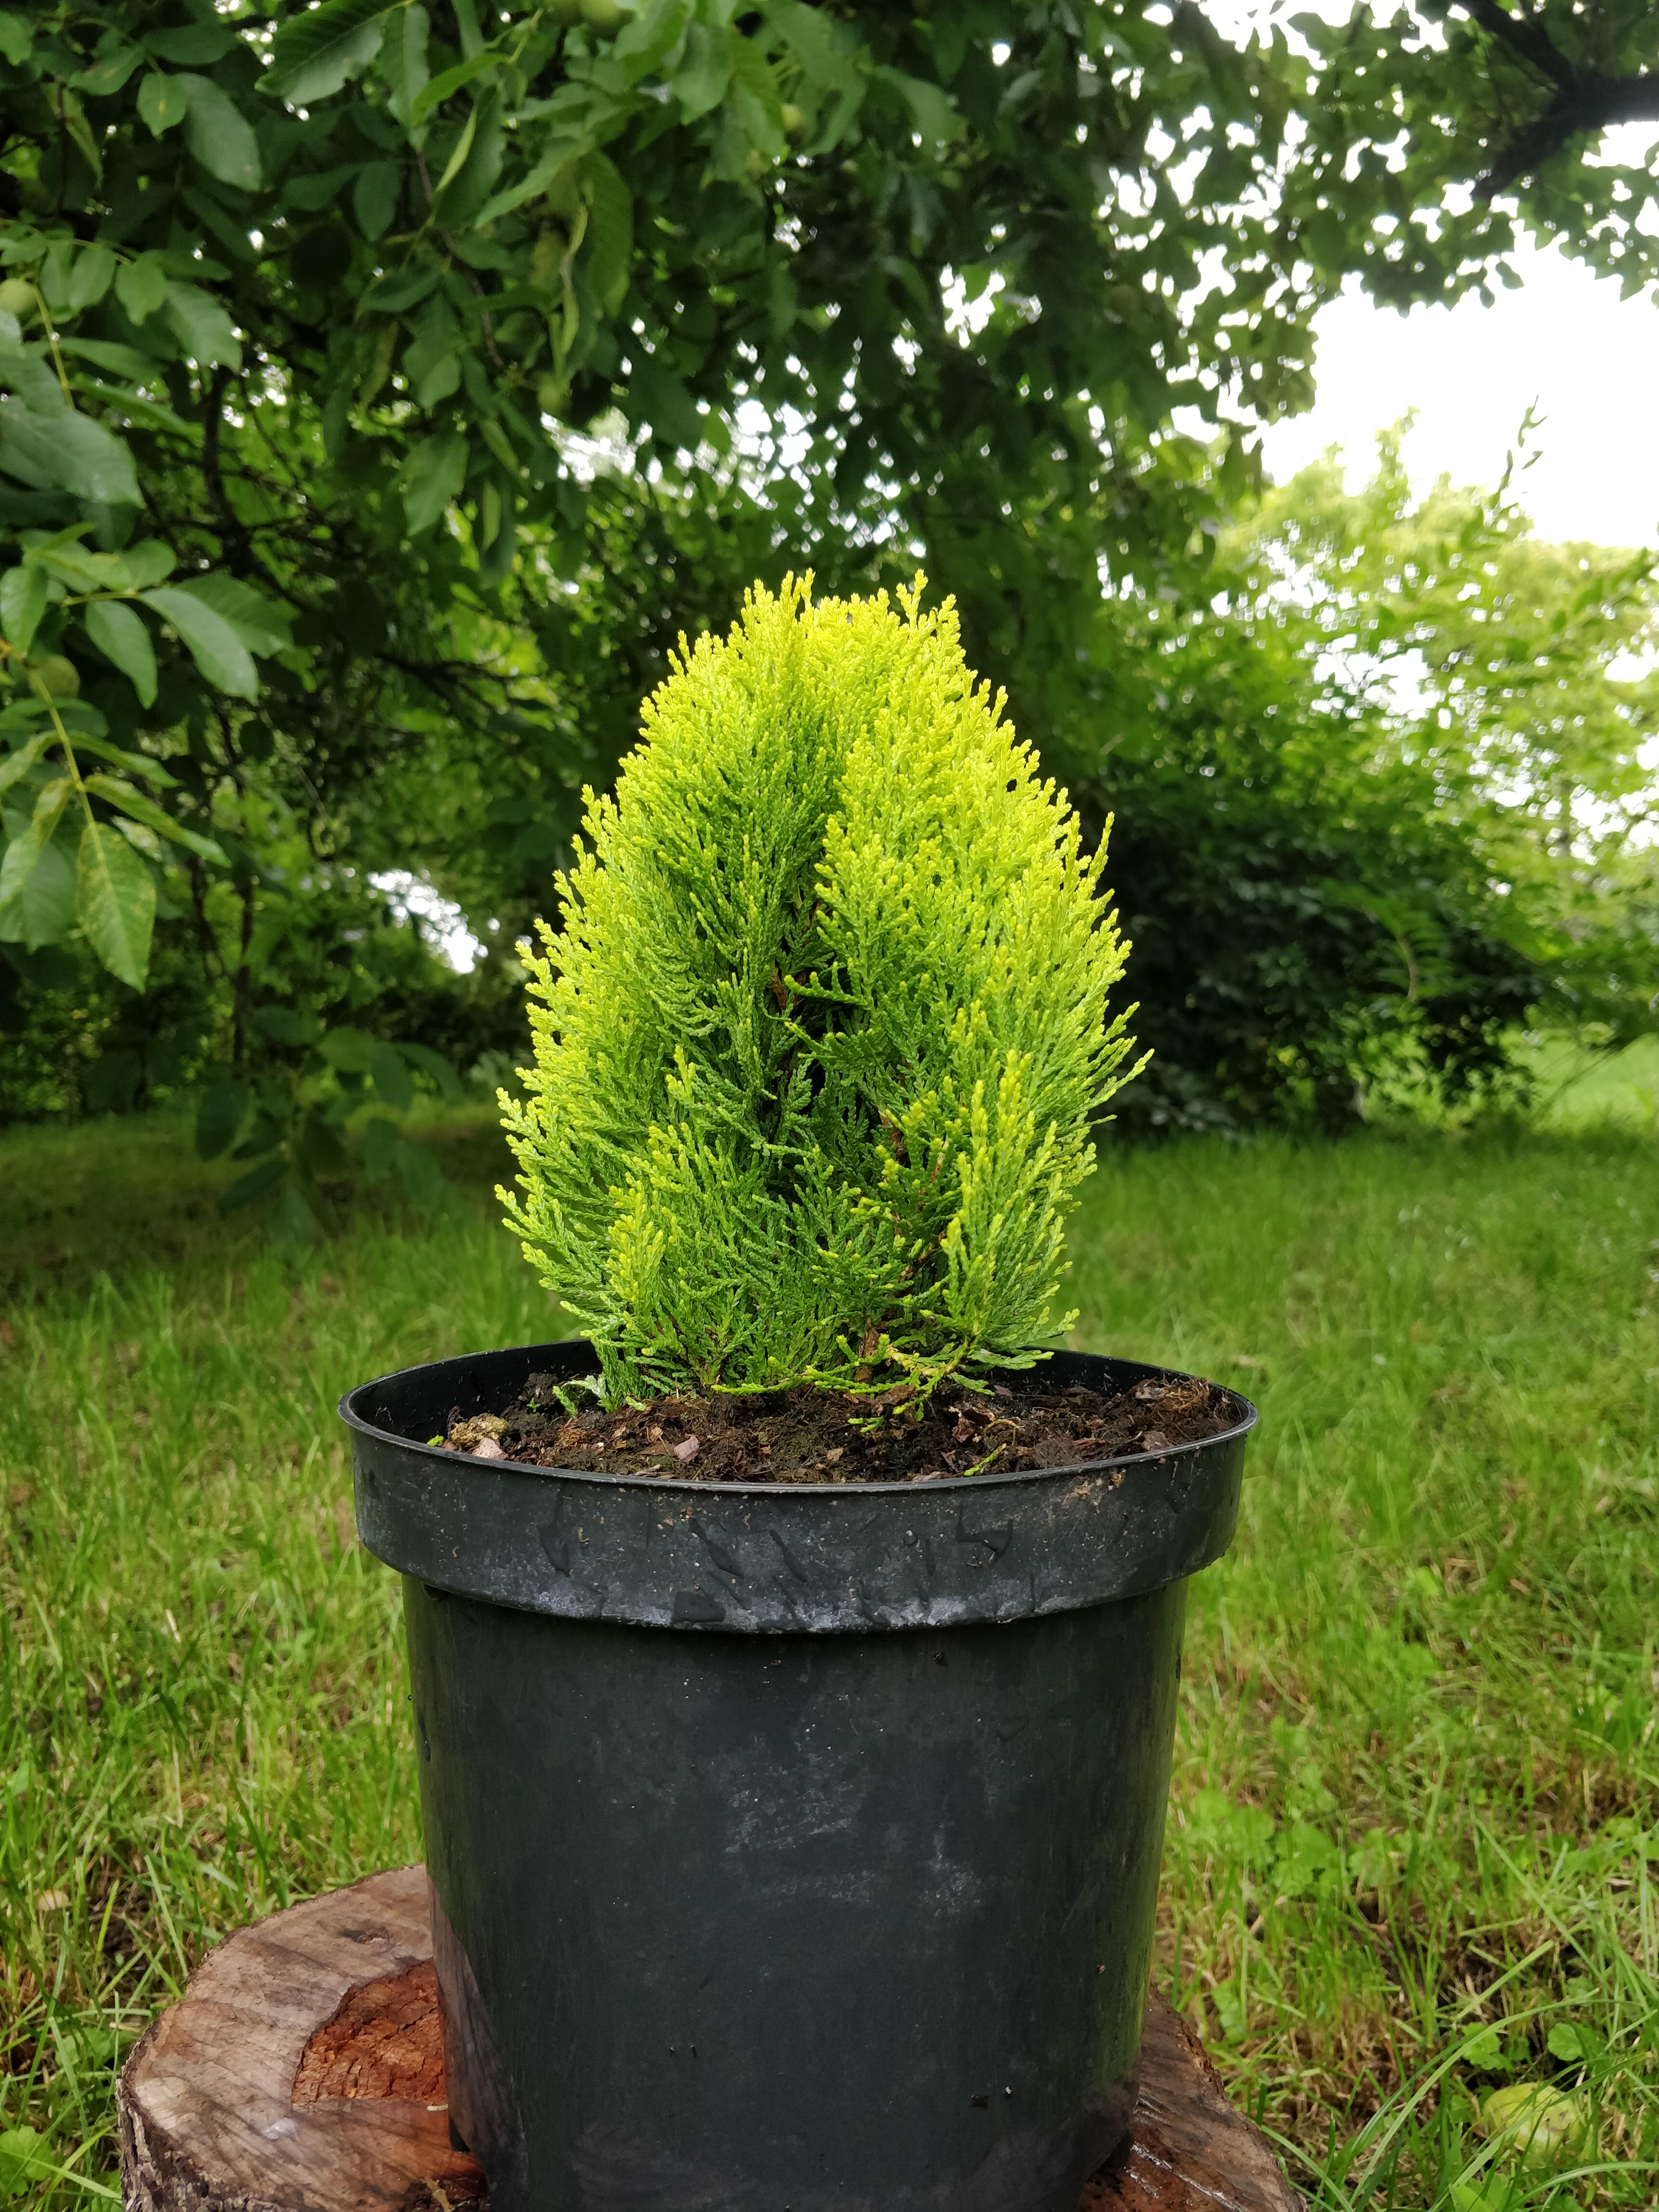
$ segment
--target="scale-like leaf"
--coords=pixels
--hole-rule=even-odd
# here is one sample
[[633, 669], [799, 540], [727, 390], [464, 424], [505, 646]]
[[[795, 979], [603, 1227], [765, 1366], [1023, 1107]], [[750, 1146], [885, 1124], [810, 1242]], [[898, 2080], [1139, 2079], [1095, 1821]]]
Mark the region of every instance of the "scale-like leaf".
[[325, 3], [292, 18], [280, 27], [271, 45], [271, 64], [260, 81], [260, 89], [293, 106], [307, 106], [334, 93], [372, 61], [380, 46], [387, 9], [384, 0], [324, 0]]
[[83, 620], [92, 641], [131, 682], [142, 706], [153, 706], [158, 691], [154, 647], [143, 623], [134, 609], [118, 600], [100, 599], [91, 602], [84, 610]]
[[204, 678], [216, 689], [249, 700], [258, 697], [259, 679], [246, 646], [228, 622], [192, 592], [174, 586], [164, 586], [143, 592], [143, 602], [171, 624], [186, 647]]
[[147, 975], [156, 903], [155, 883], [151, 870], [120, 831], [109, 823], [89, 823], [81, 835], [76, 888], [76, 915], [93, 948], [109, 971], [135, 989], [142, 989]]

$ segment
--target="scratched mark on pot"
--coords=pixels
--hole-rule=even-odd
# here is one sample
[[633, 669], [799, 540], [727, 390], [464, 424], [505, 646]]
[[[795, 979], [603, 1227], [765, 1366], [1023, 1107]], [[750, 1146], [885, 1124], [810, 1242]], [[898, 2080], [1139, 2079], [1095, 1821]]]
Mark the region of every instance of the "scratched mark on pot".
[[744, 1579], [744, 1569], [731, 1548], [730, 1540], [719, 1526], [693, 1516], [690, 1524], [695, 1534], [701, 1540], [714, 1565], [722, 1571], [739, 1582]]
[[979, 1565], [987, 1565], [999, 1559], [1012, 1541], [1014, 1523], [1011, 1521], [984, 1529], [969, 1529], [965, 1524], [959, 1508], [956, 1540], [963, 1545], [981, 1545], [988, 1548], [989, 1560], [973, 1562]]

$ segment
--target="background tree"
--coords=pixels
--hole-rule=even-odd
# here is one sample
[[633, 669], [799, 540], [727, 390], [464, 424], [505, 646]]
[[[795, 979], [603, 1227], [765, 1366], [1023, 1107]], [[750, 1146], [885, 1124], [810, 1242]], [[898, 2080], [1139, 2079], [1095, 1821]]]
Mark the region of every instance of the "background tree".
[[[212, 983], [206, 1047], [239, 1084], [261, 1053], [286, 1052], [338, 1127], [331, 1064], [255, 1026], [264, 913], [329, 869], [336, 889], [422, 859], [414, 824], [386, 805], [395, 771], [445, 764], [478, 843], [456, 875], [481, 882], [504, 844], [524, 879], [546, 879], [584, 775], [603, 775], [623, 740], [610, 708], [655, 672], [636, 664], [713, 601], [694, 544], [815, 559], [830, 587], [924, 561], [960, 604], [970, 659], [1008, 673], [1021, 726], [1050, 744], [1101, 615], [1103, 570], [1121, 589], [1199, 593], [1227, 513], [1249, 484], [1249, 428], [1308, 398], [1311, 314], [1351, 270], [1389, 300], [1448, 296], [1491, 279], [1522, 223], [1644, 284], [1653, 274], [1647, 171], [1591, 166], [1583, 104], [1552, 125], [1563, 150], [1470, 198], [1561, 87], [1504, 27], [1406, 11], [1230, 43], [1198, 9], [988, 1], [928, 12], [779, 0], [739, 13], [723, 0], [552, 0], [539, 8], [342, 0], [228, 15], [199, 0], [0, 11], [0, 611], [3, 816], [0, 937], [24, 971], [53, 946], [83, 945], [130, 990], [147, 983], [155, 916], [192, 942]], [[1645, 99], [1636, 11], [1608, 7], [1540, 18], [1563, 65]], [[295, 1123], [269, 1110], [247, 1141], [297, 1160]], [[628, 459], [627, 478], [590, 475], [594, 428]]]

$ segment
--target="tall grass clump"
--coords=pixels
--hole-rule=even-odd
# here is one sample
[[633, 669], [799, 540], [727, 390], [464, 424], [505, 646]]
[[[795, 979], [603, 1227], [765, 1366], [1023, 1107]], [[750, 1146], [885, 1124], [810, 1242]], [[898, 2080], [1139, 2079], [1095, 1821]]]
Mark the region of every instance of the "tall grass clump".
[[586, 845], [559, 887], [562, 926], [544, 926], [531, 988], [534, 1059], [525, 1102], [503, 1101], [520, 1194], [501, 1194], [527, 1255], [594, 1340], [607, 1395], [767, 1389], [807, 1380], [837, 1388], [926, 1389], [963, 1366], [1025, 1364], [1069, 1322], [1054, 1312], [1065, 1224], [1093, 1162], [1090, 1121], [1120, 1084], [1130, 1041], [1105, 1007], [1127, 954], [1099, 884], [1105, 848], [1084, 855], [1076, 815], [966, 666], [951, 604], [924, 614], [919, 595], [813, 601], [810, 578], [752, 591], [727, 638], [682, 644], [669, 678], [644, 707], [642, 741], [623, 764], [614, 799], [586, 793]]

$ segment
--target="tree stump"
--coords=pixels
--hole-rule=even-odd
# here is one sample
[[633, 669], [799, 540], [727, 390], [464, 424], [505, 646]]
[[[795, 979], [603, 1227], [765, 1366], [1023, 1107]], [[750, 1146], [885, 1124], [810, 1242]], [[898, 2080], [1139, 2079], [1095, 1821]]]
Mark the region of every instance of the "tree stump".
[[[418, 1865], [376, 1875], [240, 1930], [204, 1960], [179, 2002], [158, 2017], [131, 2054], [118, 2087], [124, 2200], [129, 2212], [488, 2212], [486, 2181], [476, 2161], [450, 2142], [425, 1870]], [[1201, 2049], [1176, 2014], [1155, 1993], [1149, 2001], [1137, 2104], [1128, 2142], [1111, 2166], [1086, 2186], [1079, 2212], [1302, 2212], [1260, 2133], [1230, 2106]]]

